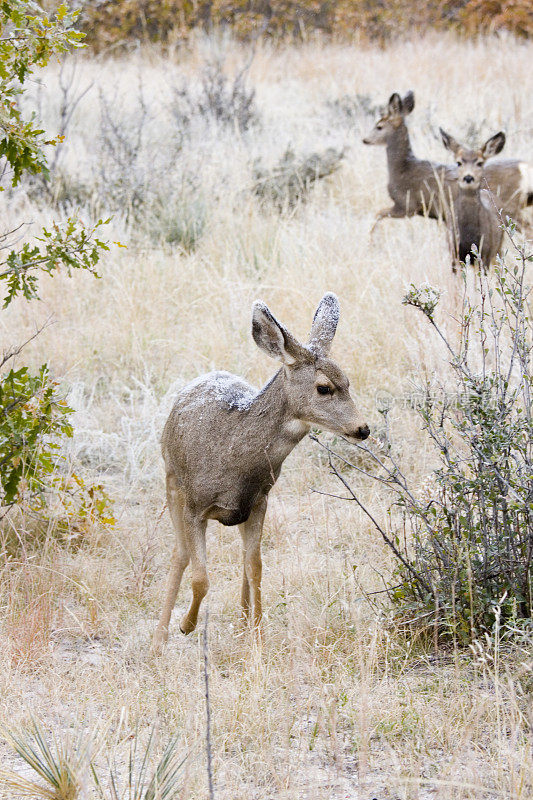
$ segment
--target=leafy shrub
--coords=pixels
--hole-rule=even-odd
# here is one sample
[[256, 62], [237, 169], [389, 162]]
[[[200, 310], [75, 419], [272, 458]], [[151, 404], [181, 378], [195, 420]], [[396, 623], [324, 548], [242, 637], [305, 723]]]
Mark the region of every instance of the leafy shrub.
[[[2, 379], [0, 386], [0, 406], [2, 413], [0, 420], [0, 479], [3, 507], [14, 503], [21, 489], [21, 483], [24, 479], [25, 488], [32, 493], [39, 493], [55, 469], [54, 455], [59, 447], [57, 440], [64, 436], [72, 437], [72, 428], [69, 421], [69, 415], [71, 411], [58, 393], [56, 383], [50, 379], [47, 365], [43, 365], [35, 376], [25, 366], [17, 370], [11, 369]], [[41, 441], [47, 439], [47, 447], [41, 447]]]
[[[517, 246], [516, 262], [510, 269], [501, 261], [492, 278], [482, 272], [478, 275], [479, 299], [475, 306], [464, 300], [459, 345], [453, 345], [435, 319], [439, 293], [429, 287], [410, 289], [403, 302], [418, 309], [447, 348], [453, 378], [451, 385], [425, 386], [417, 409], [439, 462], [425, 491], [415, 490], [391, 448], [383, 458], [362, 447], [379, 467], [377, 477], [396, 491], [398, 498], [389, 510], [392, 527], [390, 534], [369, 514], [396, 557], [394, 584], [388, 594], [400, 610], [447, 635], [465, 641], [492, 627], [496, 613], [519, 629], [519, 620], [531, 619], [533, 608], [533, 411], [531, 391], [533, 386], [533, 348], [530, 291], [525, 282], [527, 264], [533, 257]], [[350, 492], [350, 497], [363, 507], [346, 478], [335, 468], [333, 455], [333, 471]]]
[[[72, 269], [85, 269], [97, 277], [96, 268], [101, 252], [109, 249], [108, 245], [96, 236], [97, 229], [108, 221], [100, 220], [91, 228], [87, 228], [73, 216], [61, 224], [54, 223], [51, 230], [43, 228], [40, 237], [35, 237], [36, 243], [26, 243], [18, 250], [11, 250], [4, 261], [0, 261], [0, 281], [4, 281], [7, 287], [7, 294], [2, 307], [6, 308], [17, 295], [21, 294], [27, 300], [38, 299], [37, 285], [39, 273], [53, 274], [62, 266], [70, 277]], [[7, 233], [0, 240], [8, 238]]]
[[29, 79], [36, 66], [44, 66], [51, 56], [60, 54], [78, 46], [83, 35], [71, 27], [78, 14], [68, 11], [65, 5], [60, 5], [53, 17], [46, 16], [37, 5], [32, 6], [21, 0], [4, 0], [0, 12], [0, 122], [0, 156], [4, 157], [11, 170], [11, 183], [16, 186], [25, 171], [34, 174], [46, 171], [47, 165], [43, 149], [46, 144], [56, 144], [55, 140], [47, 141], [42, 130], [38, 126], [34, 116], [24, 120], [19, 102], [23, 92], [24, 83]]
[[[70, 544], [80, 542], [87, 527], [96, 524], [115, 524], [110, 510], [111, 502], [102, 485], [85, 482], [81, 476], [64, 469], [65, 459], [61, 452], [62, 439], [73, 434], [70, 418], [73, 411], [67, 405], [57, 382], [50, 377], [48, 366], [44, 364], [35, 375], [26, 367], [11, 370], [0, 377], [0, 506], [0, 521], [13, 506], [23, 503], [26, 509], [45, 519], [53, 515], [56, 532]], [[9, 542], [4, 541], [4, 546], [13, 551], [16, 547], [9, 546]]]
[[[72, 480], [58, 474], [60, 438], [73, 434], [69, 419], [71, 411], [64, 403], [46, 363], [33, 375], [25, 365], [17, 369], [11, 365], [31, 339], [5, 353], [0, 363], [0, 519], [15, 505], [27, 500], [32, 510], [43, 511], [51, 494], [64, 498], [67, 517], [72, 518], [75, 508], [79, 518], [85, 519], [94, 514], [112, 522], [107, 510], [107, 499], [100, 486], [87, 486], [77, 478], [75, 490]], [[24, 93], [24, 84], [37, 66], [45, 65], [52, 55], [62, 53], [79, 44], [82, 34], [71, 28], [76, 16], [61, 5], [50, 19], [38, 5], [15, 0], [6, 0], [0, 8], [0, 156], [4, 157], [2, 175], [14, 187], [24, 174], [46, 174], [48, 169], [44, 148], [53, 142], [44, 139], [44, 132], [36, 126], [35, 116], [25, 120], [20, 102]], [[9, 249], [23, 224], [14, 230], [0, 233], [0, 249], [8, 252], [0, 262], [0, 281], [6, 289], [3, 307], [8, 306], [16, 296], [22, 295], [27, 301], [38, 298], [38, 280], [41, 273], [52, 275], [61, 267], [70, 275], [73, 269], [84, 269], [94, 274], [99, 257], [109, 246], [96, 236], [102, 220], [89, 229], [72, 216], [62, 224], [54, 223], [50, 229], [43, 229], [40, 236], [16, 249]]]

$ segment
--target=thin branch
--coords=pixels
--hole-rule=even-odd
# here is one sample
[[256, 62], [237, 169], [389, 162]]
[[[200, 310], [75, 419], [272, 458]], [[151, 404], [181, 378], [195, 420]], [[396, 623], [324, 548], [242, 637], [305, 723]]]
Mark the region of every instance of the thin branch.
[[36, 330], [34, 334], [21, 344], [15, 348], [5, 352], [0, 361], [0, 368], [4, 366], [9, 360], [18, 356], [25, 346], [26, 346], [33, 340], [41, 334], [43, 330], [44, 330], [52, 324], [53, 315], [50, 315], [42, 326]]
[[[5, 242], [8, 238], [22, 229], [22, 228], [30, 226], [33, 223], [29, 222], [22, 222], [15, 228], [11, 230], [4, 233], [0, 234], [0, 243]], [[12, 248], [17, 242], [21, 240], [22, 236], [20, 236], [15, 240], [7, 244], [0, 244], [0, 251], [5, 249]]]
[[404, 566], [411, 574], [416, 582], [429, 594], [435, 595], [431, 588], [412, 566], [404, 557], [377, 521], [359, 499], [351, 487], [338, 470], [333, 463], [331, 453], [329, 456], [329, 465], [332, 472], [341, 482], [347, 490], [353, 499], [361, 509], [369, 518], [384, 540]]
[[212, 762], [211, 729], [211, 714], [209, 690], [209, 674], [208, 651], [208, 630], [209, 608], [208, 603], [206, 603], [203, 642], [204, 670], [205, 701], [206, 705], [206, 748], [209, 795], [210, 800], [215, 800], [213, 777]]

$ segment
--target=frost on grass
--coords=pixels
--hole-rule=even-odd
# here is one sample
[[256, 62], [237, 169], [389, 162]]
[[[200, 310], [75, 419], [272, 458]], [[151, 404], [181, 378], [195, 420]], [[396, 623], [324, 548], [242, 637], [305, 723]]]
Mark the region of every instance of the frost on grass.
[[300, 201], [306, 200], [314, 183], [336, 171], [339, 167], [344, 156], [344, 151], [330, 147], [323, 151], [315, 152], [302, 156], [297, 156], [289, 146], [275, 167], [269, 170], [256, 161], [254, 168], [254, 176], [253, 192], [258, 198], [275, 206], [281, 211], [287, 208], [292, 208]]
[[160, 445], [161, 432], [175, 402], [200, 416], [213, 403], [228, 410], [246, 411], [259, 392], [241, 379], [227, 372], [220, 371], [204, 375], [187, 384], [180, 380], [173, 382], [163, 396], [159, 396], [149, 375], [144, 381], [134, 380], [132, 385], [118, 388], [108, 395], [107, 409], [103, 417], [95, 386], [90, 389], [81, 382], [72, 385], [67, 401], [74, 410], [74, 434], [68, 445], [70, 458], [79, 460], [84, 466], [101, 474], [115, 475], [122, 474], [130, 485], [148, 486], [161, 480], [162, 468]]
[[144, 382], [134, 380], [133, 385], [120, 387], [107, 395], [108, 402], [103, 414], [94, 386], [90, 389], [81, 382], [73, 385], [67, 402], [75, 409], [74, 424], [74, 435], [69, 445], [72, 457], [78, 459], [86, 466], [101, 473], [112, 474], [122, 473], [129, 484], [149, 485], [161, 479], [160, 437], [166, 419], [176, 396], [183, 385], [183, 381], [175, 381], [161, 398], [158, 394], [149, 375]]

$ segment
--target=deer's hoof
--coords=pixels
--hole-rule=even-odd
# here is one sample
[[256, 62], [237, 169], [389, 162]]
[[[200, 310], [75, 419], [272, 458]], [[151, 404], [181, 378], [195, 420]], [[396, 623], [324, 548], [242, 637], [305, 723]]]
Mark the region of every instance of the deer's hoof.
[[161, 655], [165, 645], [168, 639], [168, 630], [158, 628], [155, 632], [152, 641], [151, 650], [152, 654], [157, 656]]
[[187, 635], [194, 631], [196, 626], [196, 622], [191, 621], [186, 615], [181, 621], [180, 626], [180, 631], [185, 635]]

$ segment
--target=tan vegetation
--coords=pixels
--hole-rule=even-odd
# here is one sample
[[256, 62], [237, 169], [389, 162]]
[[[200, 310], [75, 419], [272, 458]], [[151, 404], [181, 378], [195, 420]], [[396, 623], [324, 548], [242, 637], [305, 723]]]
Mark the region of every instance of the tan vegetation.
[[[182, 797], [192, 800], [206, 797], [202, 622], [188, 638], [179, 633], [178, 621], [191, 596], [186, 572], [164, 655], [158, 659], [149, 654], [174, 539], [165, 503], [159, 436], [178, 387], [215, 367], [237, 373], [259, 387], [274, 373], [271, 361], [259, 353], [250, 334], [250, 307], [257, 297], [267, 302], [298, 337], [305, 337], [316, 303], [329, 290], [340, 297], [341, 317], [332, 352], [349, 376], [354, 394], [379, 446], [383, 423], [379, 409], [386, 398], [393, 437], [413, 478], [430, 493], [431, 452], [413, 409], [413, 382], [446, 372], [444, 349], [426, 336], [423, 321], [401, 302], [407, 285], [428, 282], [442, 290], [439, 319], [453, 337], [457, 288], [443, 226], [422, 217], [384, 221], [370, 240], [369, 231], [377, 210], [387, 203], [384, 151], [362, 145], [377, 106], [394, 91], [414, 90], [418, 102], [409, 122], [415, 153], [440, 162], [439, 124], [463, 141], [484, 140], [496, 130], [506, 129], [506, 154], [533, 161], [532, 45], [509, 37], [463, 41], [437, 34], [386, 47], [307, 43], [295, 48], [259, 44], [245, 79], [253, 89], [257, 120], [247, 128], [216, 118], [205, 105], [202, 84], [206, 65], [217, 59], [225, 76], [232, 81], [249, 59], [249, 50], [227, 38], [193, 37], [187, 49], [165, 54], [150, 49], [114, 59], [86, 59], [48, 67], [32, 90], [47, 131], [59, 130], [67, 75], [74, 96], [89, 88], [76, 107], [48, 188], [28, 183], [0, 201], [6, 227], [14, 228], [21, 216], [39, 223], [79, 205], [87, 218], [113, 211], [109, 238], [122, 243], [100, 261], [101, 281], [88, 276], [42, 278], [40, 305], [15, 301], [2, 316], [1, 347], [8, 347], [14, 330], [27, 337], [52, 313], [55, 321], [26, 349], [32, 363], [48, 359], [77, 413], [68, 456], [115, 499], [116, 526], [103, 532], [89, 521], [79, 547], [57, 539], [52, 523], [34, 547], [30, 515], [5, 520], [2, 535], [21, 544], [15, 551], [1, 547], [0, 721], [8, 726], [27, 724], [31, 713], [59, 738], [80, 723], [108, 723], [110, 741], [118, 729], [117, 766], [126, 768], [129, 736], [160, 726], [159, 750], [177, 733], [183, 755]], [[214, 524], [208, 529], [210, 682], [216, 800], [380, 798], [507, 798], [527, 800], [533, 792], [531, 639], [526, 631], [510, 645], [501, 629], [477, 641], [470, 650], [438, 650], [411, 625], [394, 626], [381, 592], [392, 567], [391, 555], [359, 509], [332, 497], [339, 489], [318, 446], [306, 438], [289, 456], [271, 496], [264, 529], [263, 570], [264, 643], [238, 628], [240, 542], [237, 530]], [[290, 146], [298, 154], [344, 149], [342, 166], [310, 189], [306, 202], [281, 210], [254, 197], [254, 161], [273, 169]], [[387, 492], [351, 474], [366, 503], [386, 525]], [[2, 765], [14, 767], [14, 757], [2, 742]], [[198, 98], [208, 111], [190, 115]]]
[[256, 38], [259, 32], [278, 39], [304, 39], [315, 34], [383, 43], [392, 39], [434, 29], [450, 30], [470, 36], [485, 32], [508, 31], [525, 38], [533, 35], [533, 17], [529, 0], [432, 0], [422, 3], [411, 0], [390, 0], [384, 3], [373, 3], [366, 0], [245, 0], [129, 0], [92, 2], [84, 3], [83, 19], [89, 42], [97, 49], [138, 40], [164, 41], [187, 38], [194, 29], [211, 31], [215, 28], [230, 29], [232, 34], [242, 39]]

